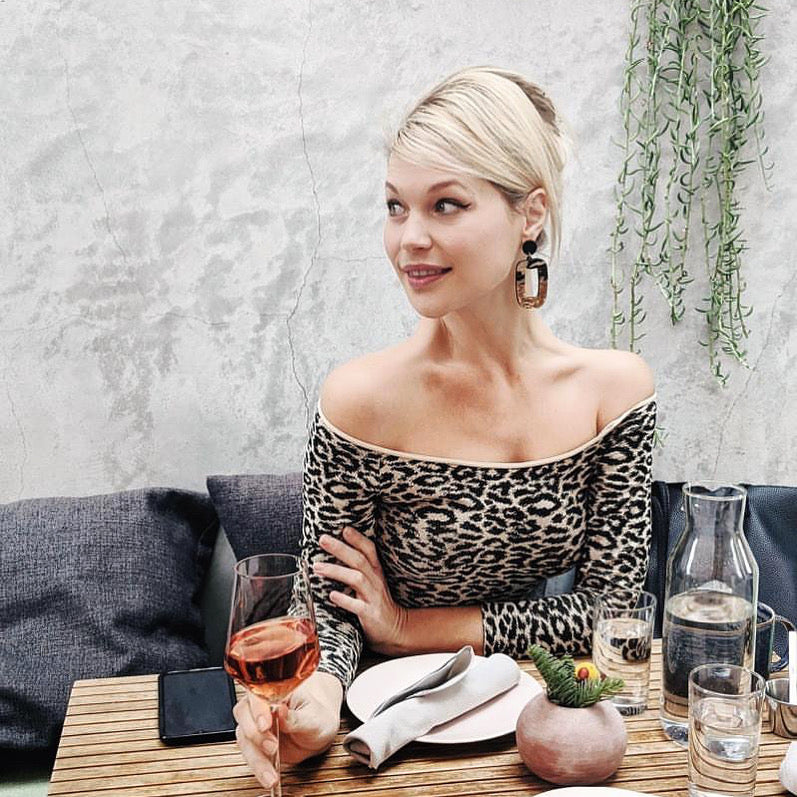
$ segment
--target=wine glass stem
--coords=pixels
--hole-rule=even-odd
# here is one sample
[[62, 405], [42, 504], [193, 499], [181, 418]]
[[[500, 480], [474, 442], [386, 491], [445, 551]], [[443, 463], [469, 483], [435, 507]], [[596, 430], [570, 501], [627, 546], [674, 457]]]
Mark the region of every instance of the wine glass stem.
[[282, 797], [281, 778], [280, 756], [279, 733], [279, 719], [278, 717], [279, 703], [271, 703], [270, 707], [272, 722], [272, 731], [276, 741], [276, 748], [271, 760], [273, 766], [276, 773], [276, 781], [268, 793], [265, 797]]

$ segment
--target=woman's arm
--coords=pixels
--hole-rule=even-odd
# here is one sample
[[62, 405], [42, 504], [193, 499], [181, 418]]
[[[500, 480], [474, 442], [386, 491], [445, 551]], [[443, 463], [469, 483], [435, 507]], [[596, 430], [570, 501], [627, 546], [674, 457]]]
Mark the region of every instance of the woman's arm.
[[[344, 690], [354, 676], [362, 646], [362, 633], [355, 619], [332, 602], [329, 596], [329, 582], [316, 574], [312, 565], [330, 559], [319, 542], [326, 535], [334, 538], [347, 523], [356, 523], [368, 532], [373, 534], [375, 495], [368, 471], [372, 464], [363, 453], [344, 445], [325, 430], [316, 416], [307, 446], [303, 478], [303, 509], [302, 560], [307, 562], [321, 652], [319, 669], [293, 691], [287, 705], [280, 706], [280, 752], [284, 761], [295, 762], [319, 754], [329, 747], [338, 731]], [[273, 763], [275, 740], [271, 726], [272, 718], [268, 704], [248, 693], [236, 705], [234, 712], [238, 725], [236, 736], [240, 749], [260, 782], [268, 788], [276, 777]]]
[[303, 513], [302, 558], [307, 563], [321, 650], [319, 671], [335, 675], [345, 689], [354, 677], [362, 648], [363, 636], [355, 617], [333, 601], [329, 593], [337, 586], [319, 571], [335, 562], [334, 558], [324, 546], [322, 540], [338, 540], [346, 526], [356, 525], [367, 538], [374, 535], [376, 501], [378, 486], [378, 457], [349, 443], [326, 428], [317, 415], [306, 450], [303, 477]]
[[474, 605], [458, 607], [422, 608], [411, 609], [400, 606], [393, 600], [373, 541], [352, 527], [345, 527], [341, 540], [325, 534], [320, 539], [321, 547], [337, 559], [335, 563], [322, 562], [314, 565], [314, 573], [338, 581], [350, 587], [351, 595], [334, 589], [330, 594], [330, 599], [335, 605], [357, 617], [371, 649], [377, 652], [394, 656], [451, 650], [455, 651], [465, 645], [471, 645], [477, 653], [481, 653], [483, 642], [481, 609]]
[[475, 605], [457, 607], [440, 607], [409, 609], [406, 627], [400, 648], [392, 655], [407, 655], [411, 653], [419, 653], [443, 651], [455, 651], [466, 645], [471, 645], [477, 655], [483, 655], [484, 641], [482, 611], [480, 607]]

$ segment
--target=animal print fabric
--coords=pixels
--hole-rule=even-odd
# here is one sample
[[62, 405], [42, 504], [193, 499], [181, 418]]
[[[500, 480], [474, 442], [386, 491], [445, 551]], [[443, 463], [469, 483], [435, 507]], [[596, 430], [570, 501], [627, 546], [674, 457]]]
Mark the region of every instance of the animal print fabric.
[[[607, 425], [597, 437], [573, 451], [544, 460], [522, 463], [469, 463], [395, 452], [359, 441], [334, 428], [319, 411], [315, 417], [305, 455], [303, 482], [304, 515], [302, 554], [308, 564], [322, 654], [319, 670], [336, 675], [346, 688], [354, 677], [364, 640], [357, 617], [331, 604], [328, 592], [342, 585], [313, 574], [309, 563], [332, 559], [317, 543], [322, 533], [338, 536], [348, 524], [375, 541], [393, 599], [407, 608], [478, 604], [482, 610], [485, 656], [499, 651], [517, 658], [523, 656], [534, 641], [558, 654], [586, 655], [591, 649], [592, 612], [596, 596], [609, 590], [617, 604], [633, 600], [644, 583], [648, 560], [652, 452], [656, 413], [655, 397], [650, 397]], [[576, 566], [572, 593], [533, 598], [541, 581]]]

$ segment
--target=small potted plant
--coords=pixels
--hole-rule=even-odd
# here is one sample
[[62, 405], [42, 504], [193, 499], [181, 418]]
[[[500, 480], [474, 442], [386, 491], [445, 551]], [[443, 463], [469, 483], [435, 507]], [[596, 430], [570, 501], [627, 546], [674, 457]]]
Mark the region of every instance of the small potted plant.
[[546, 683], [546, 691], [536, 696], [525, 706], [517, 721], [516, 736], [518, 751], [525, 765], [538, 777], [559, 785], [584, 785], [601, 782], [611, 776], [620, 765], [627, 745], [627, 735], [622, 717], [611, 702], [600, 702], [622, 690], [623, 680], [615, 678], [602, 678], [593, 664], [575, 664], [571, 656], [557, 658], [537, 645], [532, 645], [528, 652]]

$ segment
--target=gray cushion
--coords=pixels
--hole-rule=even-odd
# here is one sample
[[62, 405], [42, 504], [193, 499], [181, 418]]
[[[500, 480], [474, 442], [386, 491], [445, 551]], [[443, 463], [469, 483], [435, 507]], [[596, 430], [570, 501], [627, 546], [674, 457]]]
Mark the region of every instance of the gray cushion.
[[0, 505], [0, 745], [0, 751], [52, 749], [57, 743], [72, 681], [76, 679], [159, 672], [163, 670], [204, 666], [207, 659], [197, 598], [219, 524], [209, 498], [198, 493], [166, 489], [146, 489], [90, 497], [35, 499]]
[[302, 523], [302, 477], [300, 473], [280, 474], [215, 475], [207, 477], [207, 488], [237, 560], [261, 553], [284, 553], [299, 554]]
[[200, 608], [205, 629], [205, 639], [209, 656], [209, 666], [222, 666], [230, 613], [235, 560], [234, 554], [224, 532], [220, 531], [217, 536], [210, 565], [200, 598]]
[[[743, 522], [743, 530], [759, 568], [759, 600], [768, 604], [779, 614], [797, 623], [797, 504], [797, 486], [754, 485], [742, 484], [747, 490], [746, 509]], [[654, 481], [652, 487], [652, 535], [649, 566], [645, 588], [657, 595], [658, 602], [654, 634], [660, 637], [663, 619], [666, 567], [669, 556], [685, 526], [682, 489], [683, 483]]]

